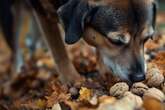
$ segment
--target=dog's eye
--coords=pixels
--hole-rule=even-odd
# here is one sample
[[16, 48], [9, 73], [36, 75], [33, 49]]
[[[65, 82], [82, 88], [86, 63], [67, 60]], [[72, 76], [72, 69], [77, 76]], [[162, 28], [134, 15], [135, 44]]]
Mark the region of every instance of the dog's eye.
[[121, 46], [127, 43], [125, 43], [124, 35], [118, 35], [113, 38], [112, 37], [107, 39], [113, 44], [119, 46]]
[[109, 40], [112, 44], [120, 46], [125, 44], [119, 40], [115, 40], [109, 39]]
[[130, 35], [128, 33], [122, 34], [112, 33], [111, 32], [108, 36], [109, 41], [113, 44], [118, 46], [122, 46], [128, 44], [129, 44], [130, 40]]

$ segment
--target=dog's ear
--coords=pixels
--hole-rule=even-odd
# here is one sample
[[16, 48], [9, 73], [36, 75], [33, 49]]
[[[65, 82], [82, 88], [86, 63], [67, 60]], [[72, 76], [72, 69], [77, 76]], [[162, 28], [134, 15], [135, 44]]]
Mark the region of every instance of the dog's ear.
[[89, 20], [92, 15], [91, 15], [94, 11], [92, 10], [95, 10], [94, 6], [89, 5], [87, 1], [83, 0], [69, 0], [68, 2], [59, 8], [57, 12], [61, 21], [62, 21], [64, 27], [65, 33], [65, 42], [68, 44], [72, 44], [76, 42], [80, 39], [82, 35], [84, 30], [84, 26]]
[[157, 13], [158, 3], [156, 0], [154, 0], [152, 4], [153, 4], [153, 23], [152, 21], [153, 28], [155, 28], [156, 22], [156, 17]]

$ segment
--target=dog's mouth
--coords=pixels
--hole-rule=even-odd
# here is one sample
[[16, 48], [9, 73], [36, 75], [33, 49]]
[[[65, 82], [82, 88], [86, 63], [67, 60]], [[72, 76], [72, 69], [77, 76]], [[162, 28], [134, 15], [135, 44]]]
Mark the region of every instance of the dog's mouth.
[[145, 74], [139, 73], [134, 73], [134, 74], [129, 72], [129, 70], [125, 69], [125, 67], [120, 66], [122, 65], [119, 65], [115, 64], [117, 65], [112, 64], [112, 66], [110, 63], [106, 64], [108, 63], [104, 61], [106, 67], [107, 66], [109, 70], [110, 72], [111, 70], [111, 73], [115, 76], [119, 77], [121, 80], [129, 82], [138, 82], [146, 80], [145, 79]]

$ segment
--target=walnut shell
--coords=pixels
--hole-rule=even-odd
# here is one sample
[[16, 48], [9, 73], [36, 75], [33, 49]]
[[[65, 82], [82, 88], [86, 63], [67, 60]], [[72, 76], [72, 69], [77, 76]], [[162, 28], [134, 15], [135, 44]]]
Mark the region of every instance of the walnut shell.
[[151, 88], [147, 90], [144, 94], [143, 98], [148, 97], [154, 98], [162, 102], [165, 101], [165, 96], [163, 92], [156, 88]]
[[113, 97], [104, 95], [100, 97], [99, 98], [99, 103], [102, 104], [112, 104], [116, 102], [117, 101], [116, 97]]
[[97, 110], [134, 110], [134, 109], [136, 106], [135, 102], [131, 100], [129, 100], [131, 99], [127, 97], [123, 97], [122, 99], [115, 101], [117, 102], [111, 103], [101, 103], [98, 108]]
[[160, 102], [161, 101], [154, 99], [156, 98], [147, 97], [145, 99], [144, 97], [143, 103], [144, 101], [143, 108], [146, 110], [165, 110], [164, 104]]
[[127, 97], [128, 98], [135, 103], [136, 107], [137, 108], [138, 108], [142, 107], [143, 103], [143, 101], [141, 97], [134, 94], [130, 92], [125, 92], [124, 97]]
[[125, 92], [127, 92], [129, 90], [129, 86], [124, 82], [119, 82], [121, 83], [117, 83], [110, 88], [110, 95], [118, 98], [122, 98]]
[[149, 69], [146, 75], [146, 79], [148, 79], [146, 81], [148, 82], [146, 82], [148, 86], [153, 87], [160, 87], [160, 85], [164, 82], [164, 78], [163, 74], [161, 74], [160, 70], [157, 68], [153, 68]]
[[131, 88], [131, 92], [137, 95], [142, 96], [143, 96], [144, 93], [149, 89], [148, 86], [141, 82], [137, 82], [139, 83], [134, 83]]

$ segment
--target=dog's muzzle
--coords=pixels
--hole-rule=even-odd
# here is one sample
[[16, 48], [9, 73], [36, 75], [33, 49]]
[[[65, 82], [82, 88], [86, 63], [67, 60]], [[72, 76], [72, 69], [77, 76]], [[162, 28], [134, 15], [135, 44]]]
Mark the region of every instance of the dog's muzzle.
[[145, 73], [133, 73], [135, 74], [130, 74], [130, 77], [129, 75], [131, 82], [138, 82], [143, 81], [147, 78], [146, 77]]

